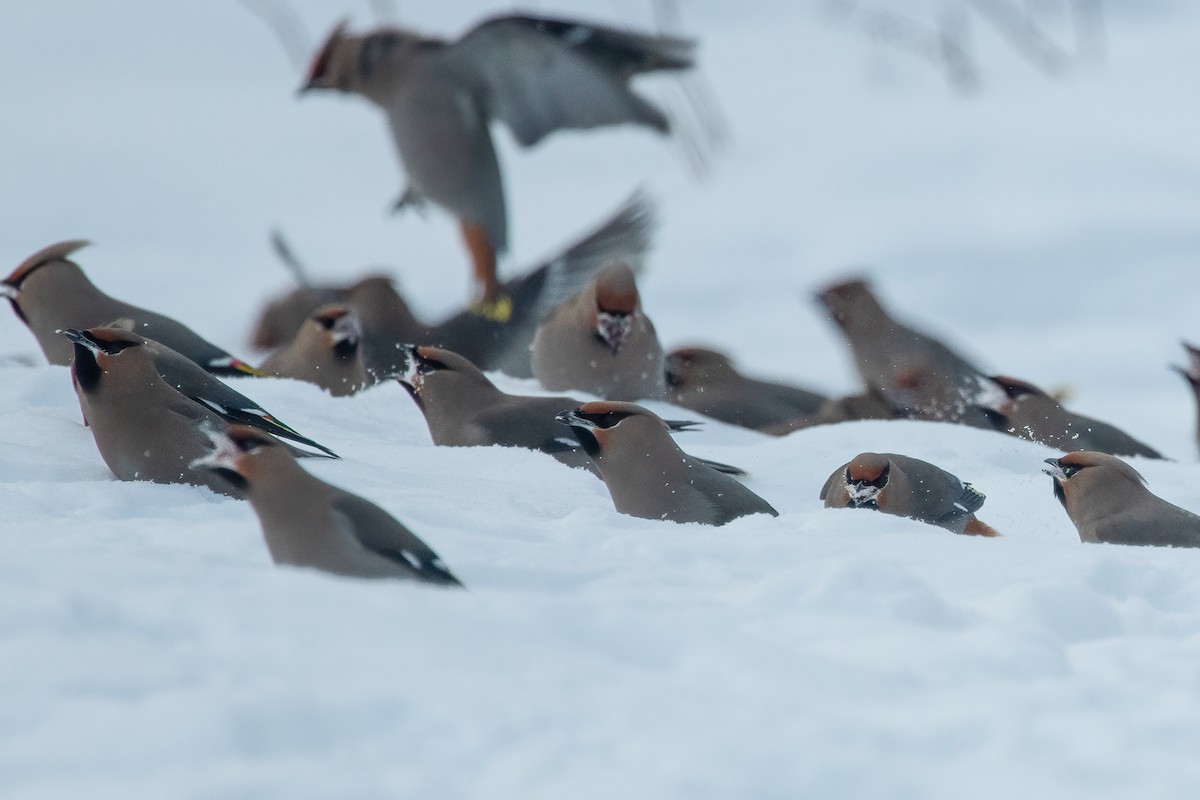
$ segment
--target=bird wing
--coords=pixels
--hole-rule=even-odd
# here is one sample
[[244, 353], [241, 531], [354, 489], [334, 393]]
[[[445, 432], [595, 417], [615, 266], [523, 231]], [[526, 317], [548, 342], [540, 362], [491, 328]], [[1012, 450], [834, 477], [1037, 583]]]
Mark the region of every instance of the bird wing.
[[627, 80], [640, 72], [685, 69], [693, 65], [694, 41], [681, 38], [638, 34], [583, 22], [525, 15], [496, 16], [476, 26], [439, 56], [465, 80], [475, 87], [490, 118], [504, 120], [522, 146], [532, 146], [553, 131], [566, 128], [581, 129], [631, 122], [666, 132], [669, 124], [661, 111], [630, 90]]
[[969, 516], [983, 506], [986, 496], [977, 490], [970, 483], [963, 483], [961, 493], [953, 502], [948, 510], [935, 520], [935, 524], [940, 525], [950, 524], [965, 516]]
[[346, 493], [334, 498], [331, 503], [333, 511], [348, 532], [368, 551], [385, 558], [406, 569], [416, 578], [428, 582], [445, 585], [461, 586], [460, 581], [452, 574], [434, 551], [414, 534], [381, 508], [358, 496]]

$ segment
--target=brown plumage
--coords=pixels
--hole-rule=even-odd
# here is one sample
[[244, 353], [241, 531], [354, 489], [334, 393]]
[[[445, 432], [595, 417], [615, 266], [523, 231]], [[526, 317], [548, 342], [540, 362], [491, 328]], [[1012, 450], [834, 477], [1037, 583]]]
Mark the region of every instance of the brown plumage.
[[192, 462], [210, 450], [206, 429], [225, 430], [229, 425], [216, 412], [185, 396], [163, 380], [147, 347], [131, 341], [119, 329], [97, 329], [93, 331], [68, 330], [63, 333], [73, 346], [72, 378], [81, 409], [101, 456], [114, 475], [122, 480], [143, 480], [161, 483], [181, 483], [205, 486], [220, 493], [241, 496], [235, 488], [208, 471], [193, 469]]
[[982, 373], [964, 358], [936, 339], [897, 321], [883, 308], [865, 280], [855, 279], [833, 284], [817, 294], [817, 298], [846, 337], [860, 375], [868, 389], [879, 390], [893, 407], [905, 410], [907, 416], [992, 428], [992, 421], [977, 405]]
[[1065, 451], [1082, 450], [1098, 451], [1116, 455], [1161, 458], [1159, 453], [1113, 425], [1069, 411], [1048, 394], [1032, 384], [1016, 379], [1003, 376], [994, 376], [988, 379], [1002, 391], [1005, 400], [993, 410], [999, 413], [997, 427], [1019, 437]]
[[640, 264], [651, 242], [655, 216], [652, 202], [639, 192], [635, 194], [598, 226], [522, 274], [501, 285], [512, 306], [510, 318], [504, 324], [487, 319], [466, 308], [432, 324], [418, 318], [387, 275], [370, 275], [351, 285], [301, 288], [268, 304], [255, 327], [254, 338], [257, 344], [276, 347], [289, 343], [301, 323], [326, 297], [353, 307], [363, 323], [363, 349], [368, 372], [377, 377], [390, 377], [405, 367], [399, 346], [411, 343], [434, 345], [462, 354], [484, 370], [500, 370], [517, 377], [531, 377], [530, 345], [538, 323], [564, 300], [585, 288], [602, 266], [616, 259], [632, 264]]
[[763, 499], [734, 479], [680, 450], [671, 437], [666, 423], [647, 409], [630, 403], [597, 401], [558, 414], [558, 420], [569, 427], [595, 464], [608, 489], [617, 511], [642, 518], [721, 525], [746, 515], [762, 513], [778, 516], [778, 512]]
[[1105, 453], [1078, 450], [1058, 458], [1046, 459], [1044, 472], [1053, 478], [1055, 496], [1063, 506], [1083, 542], [1141, 545], [1200, 547], [1200, 517], [1150, 493], [1141, 475], [1124, 461]]
[[707, 348], [687, 347], [673, 350], [666, 358], [667, 399], [675, 404], [728, 423], [762, 431], [815, 413], [826, 400], [824, 396], [798, 387], [750, 378], [738, 371], [727, 355]]
[[23, 261], [0, 285], [18, 317], [30, 328], [50, 363], [64, 365], [71, 364], [72, 346], [59, 332], [72, 328], [80, 330], [107, 325], [121, 318], [131, 320], [136, 331], [191, 359], [208, 371], [218, 375], [258, 374], [249, 365], [201, 337], [189, 328], [171, 318], [112, 298], [98, 289], [69, 256], [89, 243], [82, 241], [66, 241], [44, 248]]
[[371, 383], [365, 364], [362, 347], [362, 326], [355, 310], [343, 305], [332, 304], [322, 306], [312, 313], [288, 345], [270, 356], [257, 367], [266, 375], [295, 379], [313, 383], [337, 397], [352, 395], [365, 388]]
[[500, 169], [488, 125], [493, 121], [504, 121], [522, 146], [532, 146], [555, 130], [635, 123], [666, 133], [668, 126], [664, 114], [630, 89], [629, 80], [636, 74], [660, 70], [681, 70], [692, 66], [693, 42], [669, 37], [635, 34], [580, 21], [525, 15], [505, 15], [485, 20], [454, 42], [428, 37], [409, 30], [389, 28], [352, 36], [341, 25], [332, 32], [314, 59], [303, 91], [325, 89], [362, 95], [384, 111], [409, 184], [397, 206], [430, 200], [456, 217], [471, 260], [479, 297], [486, 302], [500, 298], [495, 260], [508, 246], [508, 222]]
[[311, 568], [339, 575], [369, 578], [404, 578], [447, 587], [462, 586], [431, 548], [379, 506], [319, 479], [304, 470], [284, 447], [269, 437], [247, 426], [232, 426], [228, 431], [213, 433], [209, 450], [192, 465], [242, 491], [258, 516], [266, 544], [274, 563]]
[[578, 390], [617, 400], [658, 399], [665, 396], [665, 357], [653, 325], [642, 310], [633, 271], [627, 264], [613, 263], [602, 269], [586, 289], [566, 301], [539, 325], [531, 346], [532, 373], [543, 386], [553, 391]]
[[891, 453], [867, 453], [860, 454], [834, 471], [823, 486], [819, 497], [827, 508], [866, 508], [913, 519], [944, 528], [958, 534], [996, 536], [996, 531], [976, 518], [974, 513], [983, 505], [985, 496], [952, 474], [930, 463], [910, 457]]

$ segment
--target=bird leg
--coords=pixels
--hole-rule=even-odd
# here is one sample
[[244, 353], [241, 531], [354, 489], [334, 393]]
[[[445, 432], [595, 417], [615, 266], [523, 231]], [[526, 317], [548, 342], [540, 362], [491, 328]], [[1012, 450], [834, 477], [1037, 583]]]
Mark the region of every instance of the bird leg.
[[474, 278], [478, 293], [471, 307], [473, 312], [493, 322], [507, 322], [512, 315], [512, 300], [501, 291], [496, 274], [496, 252], [484, 228], [476, 223], [460, 220], [460, 226], [463, 238], [471, 258]]

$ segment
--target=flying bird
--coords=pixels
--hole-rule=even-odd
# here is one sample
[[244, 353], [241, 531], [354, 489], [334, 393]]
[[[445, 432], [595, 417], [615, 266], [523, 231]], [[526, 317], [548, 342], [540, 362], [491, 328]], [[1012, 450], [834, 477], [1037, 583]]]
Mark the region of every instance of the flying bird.
[[452, 42], [404, 29], [386, 28], [363, 34], [349, 34], [344, 23], [334, 29], [313, 59], [302, 91], [331, 90], [363, 96], [384, 111], [408, 184], [397, 207], [431, 201], [456, 217], [472, 264], [478, 312], [503, 323], [513, 309], [496, 276], [496, 258], [508, 248], [508, 218], [500, 167], [489, 128], [493, 120], [505, 123], [521, 146], [531, 147], [556, 130], [589, 128], [630, 123], [666, 134], [670, 128], [666, 114], [630, 88], [630, 79], [645, 72], [686, 70], [693, 66], [695, 42], [683, 38], [637, 33], [576, 20], [521, 14], [488, 18]]

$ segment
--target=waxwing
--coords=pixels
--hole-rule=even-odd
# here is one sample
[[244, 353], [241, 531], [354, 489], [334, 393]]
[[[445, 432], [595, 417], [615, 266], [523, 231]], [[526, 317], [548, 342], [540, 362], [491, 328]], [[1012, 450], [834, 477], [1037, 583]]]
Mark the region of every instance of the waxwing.
[[448, 587], [462, 586], [432, 549], [379, 506], [321, 480], [304, 470], [279, 442], [248, 426], [232, 426], [226, 431], [213, 431], [210, 451], [195, 460], [193, 466], [233, 485], [249, 500], [260, 521], [266, 544], [274, 563], [317, 569], [338, 575], [371, 578], [405, 578]]
[[993, 427], [992, 422], [980, 409], [977, 399], [982, 390], [982, 372], [940, 341], [896, 321], [885, 311], [864, 280], [852, 279], [831, 285], [817, 294], [817, 298], [843, 333], [851, 349], [859, 373], [868, 389], [878, 389], [892, 406], [906, 411], [906, 416], [932, 420], [963, 423], [988, 428]]
[[[573, 398], [510, 395], [500, 390], [469, 360], [451, 351], [429, 346], [406, 346], [406, 370], [395, 376], [407, 390], [424, 416], [434, 443], [441, 446], [499, 446], [519, 447], [548, 453], [569, 466], [592, 468], [592, 461], [573, 438], [554, 420], [560, 410], [580, 404]], [[673, 421], [668, 423], [674, 431], [687, 430], [696, 424], [688, 421]], [[715, 465], [728, 471], [741, 472], [726, 465]]]
[[595, 464], [609, 491], [617, 511], [642, 518], [721, 525], [746, 515], [762, 513], [778, 516], [778, 512], [768, 503], [736, 480], [680, 450], [670, 435], [668, 424], [644, 407], [622, 402], [598, 401], [560, 412], [557, 420], [570, 428]]
[[210, 449], [205, 429], [222, 430], [229, 426], [217, 413], [187, 397], [163, 380], [147, 347], [122, 336], [109, 338], [108, 333], [126, 334], [116, 329], [99, 329], [95, 332], [69, 329], [62, 334], [73, 344], [72, 378], [82, 412], [92, 432], [99, 454], [113, 473], [121, 480], [146, 480], [161, 483], [183, 483], [205, 486], [217, 492], [240, 497], [240, 492], [210, 472], [192, 468], [191, 463]]
[[370, 275], [349, 286], [302, 287], [270, 303], [260, 316], [253, 335], [257, 346], [279, 347], [290, 341], [298, 327], [321, 303], [320, 299], [331, 297], [354, 308], [362, 321], [364, 358], [371, 377], [393, 374], [403, 369], [405, 361], [399, 346], [412, 342], [438, 346], [462, 354], [482, 369], [503, 371], [516, 377], [532, 377], [529, 348], [538, 323], [564, 300], [585, 288], [603, 265], [615, 259], [639, 265], [650, 245], [655, 221], [653, 202], [638, 191], [597, 227], [502, 286], [505, 295], [512, 300], [512, 314], [506, 323], [494, 322], [466, 308], [432, 325], [418, 319], [388, 276]]
[[663, 113], [629, 88], [629, 80], [637, 74], [662, 70], [685, 70], [693, 65], [694, 42], [684, 39], [627, 32], [579, 21], [524, 15], [502, 15], [483, 21], [454, 42], [427, 37], [410, 30], [388, 28], [353, 36], [339, 24], [316, 54], [301, 92], [325, 89], [361, 95], [384, 110], [408, 183], [396, 207], [430, 201], [456, 216], [469, 253], [482, 314], [503, 322], [511, 308], [496, 279], [496, 259], [508, 246], [508, 220], [501, 174], [489, 128], [491, 121], [504, 121], [522, 147], [532, 146], [554, 131], [633, 123], [666, 133], [669, 125]]
[[367, 387], [370, 383], [364, 360], [362, 346], [362, 326], [355, 310], [343, 305], [333, 304], [319, 307], [301, 328], [290, 344], [273, 354], [260, 364], [258, 369], [266, 375], [301, 380], [318, 385], [334, 396], [349, 396]]
[[943, 528], [959, 534], [997, 536], [996, 531], [976, 518], [974, 513], [984, 504], [984, 495], [952, 474], [930, 463], [911, 457], [890, 453], [861, 453], [849, 462], [837, 468], [823, 486], [819, 497], [827, 508], [866, 508], [913, 519]]
[[1040, 443], [1064, 451], [1083, 449], [1123, 456], [1140, 456], [1150, 458], [1163, 458], [1158, 452], [1113, 425], [1068, 411], [1051, 396], [1036, 386], [1020, 380], [1003, 376], [994, 376], [988, 379], [1003, 391], [1003, 400], [993, 408], [1000, 414], [1000, 428], [1020, 438]]
[[604, 267], [587, 288], [562, 304], [538, 328], [533, 339], [531, 354], [533, 374], [545, 388], [553, 391], [578, 390], [617, 400], [662, 399], [666, 391], [664, 354], [652, 324], [642, 311], [633, 271], [627, 264], [615, 263]]
[[1149, 492], [1141, 475], [1125, 462], [1109, 454], [1090, 451], [1076, 451], [1058, 458], [1046, 459], [1043, 471], [1053, 478], [1055, 496], [1062, 503], [1082, 542], [1190, 547], [1200, 547], [1200, 516], [1172, 504]]
[[710, 349], [694, 347], [673, 350], [666, 358], [667, 399], [675, 404], [728, 423], [761, 431], [815, 413], [826, 400], [824, 396], [793, 386], [749, 378], [737, 370], [727, 355]]
[[161, 343], [194, 361], [208, 371], [218, 375], [258, 374], [249, 365], [209, 342], [176, 320], [117, 300], [100, 291], [69, 256], [89, 243], [83, 241], [66, 241], [44, 248], [28, 258], [0, 283], [0, 293], [7, 297], [17, 315], [31, 330], [50, 363], [69, 366], [72, 359], [72, 345], [60, 332], [69, 328], [84, 329], [107, 325], [120, 318], [132, 320], [136, 332]]

